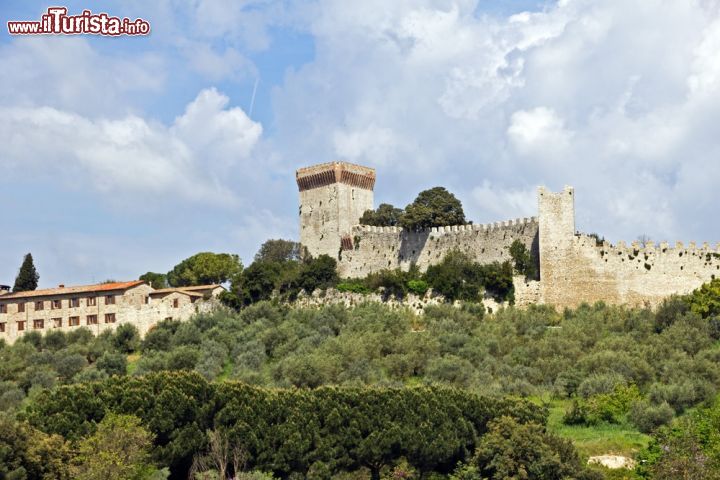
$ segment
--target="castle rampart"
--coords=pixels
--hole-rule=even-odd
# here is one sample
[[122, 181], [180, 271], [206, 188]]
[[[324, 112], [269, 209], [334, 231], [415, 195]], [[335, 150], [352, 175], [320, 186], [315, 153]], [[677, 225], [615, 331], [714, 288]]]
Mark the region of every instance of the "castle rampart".
[[509, 247], [516, 240], [521, 241], [538, 261], [539, 277], [537, 281], [514, 277], [516, 304], [545, 303], [561, 308], [576, 306], [580, 303], [602, 301], [613, 304], [656, 305], [669, 295], [687, 293], [720, 275], [720, 244], [714, 249], [706, 243], [700, 247], [691, 242], [687, 247], [679, 242], [672, 248], [666, 243], [641, 246], [637, 243], [598, 244], [594, 237], [578, 233], [575, 228], [574, 189], [568, 186], [556, 194], [541, 186], [538, 190], [538, 218], [526, 218], [481, 225], [442, 226], [420, 231], [407, 231], [397, 227], [376, 227], [359, 225], [359, 219], [365, 211], [373, 208], [374, 170], [340, 161], [297, 170], [301, 204], [301, 242], [313, 255], [326, 254], [338, 259], [338, 272], [343, 277], [361, 277], [385, 269], [408, 269], [414, 264], [422, 270], [441, 261], [446, 254], [455, 249], [465, 252], [481, 264], [510, 260]]
[[472, 224], [455, 226], [435, 227], [419, 231], [407, 231], [398, 227], [379, 227], [356, 225], [352, 231], [352, 236], [346, 244], [349, 248], [343, 248], [338, 255], [338, 267], [340, 275], [344, 277], [363, 277], [372, 272], [384, 269], [409, 269], [411, 264], [416, 264], [421, 271], [426, 270], [428, 266], [440, 262], [447, 253], [455, 249], [465, 252], [480, 263], [502, 262], [510, 259], [509, 248], [515, 239], [520, 240], [528, 249], [537, 253], [537, 241], [538, 223], [536, 218], [526, 218], [488, 224]]

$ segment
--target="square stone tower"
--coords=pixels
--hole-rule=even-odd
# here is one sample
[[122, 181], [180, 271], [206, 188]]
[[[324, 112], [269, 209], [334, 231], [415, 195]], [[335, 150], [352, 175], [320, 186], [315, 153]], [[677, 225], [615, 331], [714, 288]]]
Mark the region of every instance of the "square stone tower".
[[373, 209], [373, 192], [376, 176], [374, 169], [343, 162], [330, 162], [300, 169], [295, 173], [300, 195], [300, 242], [314, 258], [323, 253], [337, 259], [341, 246], [341, 238], [351, 235], [352, 227], [357, 224], [365, 211]]
[[567, 298], [574, 295], [578, 292], [571, 287], [576, 270], [573, 260], [576, 256], [573, 252], [575, 233], [574, 189], [566, 185], [561, 193], [553, 193], [543, 187], [538, 188], [540, 275], [541, 285], [541, 302], [557, 305], [566, 305]]

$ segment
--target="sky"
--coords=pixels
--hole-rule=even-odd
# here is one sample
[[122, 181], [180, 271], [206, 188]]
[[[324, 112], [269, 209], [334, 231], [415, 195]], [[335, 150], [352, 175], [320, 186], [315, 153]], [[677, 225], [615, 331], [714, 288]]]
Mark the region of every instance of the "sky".
[[300, 167], [339, 159], [376, 168], [375, 202], [405, 207], [423, 189], [443, 185], [462, 201], [468, 219], [480, 223], [537, 215], [537, 185], [559, 190], [571, 184], [576, 190], [576, 227], [614, 242], [646, 235], [656, 241], [720, 241], [718, 210], [720, 171], [720, 0], [361, 0], [188, 0], [67, 2], [71, 15], [85, 9], [149, 21], [152, 31], [145, 37], [53, 36], [10, 36], [5, 25], [8, 20], [37, 20], [51, 4], [22, 0], [0, 1], [0, 284], [13, 282], [25, 253], [32, 252], [42, 287], [133, 279], [148, 271], [166, 272], [183, 259], [201, 251], [238, 253], [247, 266], [261, 243], [268, 238], [298, 239], [298, 195], [293, 173]]

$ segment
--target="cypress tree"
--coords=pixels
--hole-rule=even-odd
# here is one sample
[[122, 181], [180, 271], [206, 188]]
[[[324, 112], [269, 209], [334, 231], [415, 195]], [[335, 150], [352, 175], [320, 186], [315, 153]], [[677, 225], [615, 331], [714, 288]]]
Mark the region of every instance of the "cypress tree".
[[37, 289], [39, 277], [34, 265], [32, 256], [29, 252], [25, 257], [15, 281], [13, 289], [13, 292], [33, 291]]

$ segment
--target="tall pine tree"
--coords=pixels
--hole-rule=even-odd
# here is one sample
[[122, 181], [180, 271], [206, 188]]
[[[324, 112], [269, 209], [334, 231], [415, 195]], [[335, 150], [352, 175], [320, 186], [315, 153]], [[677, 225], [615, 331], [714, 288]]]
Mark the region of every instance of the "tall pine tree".
[[13, 289], [13, 292], [33, 291], [37, 289], [39, 279], [39, 275], [36, 270], [33, 261], [32, 255], [29, 252], [25, 257], [15, 281]]

